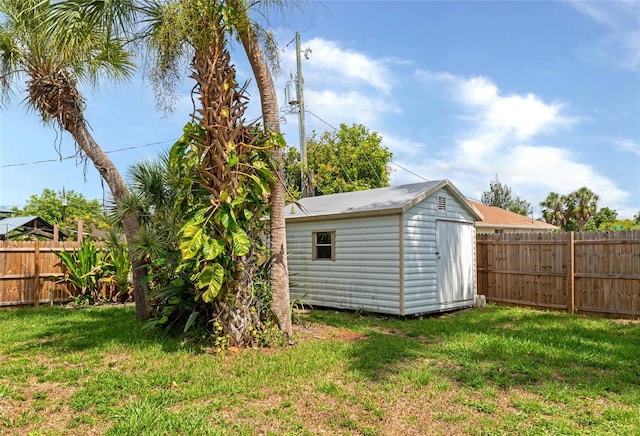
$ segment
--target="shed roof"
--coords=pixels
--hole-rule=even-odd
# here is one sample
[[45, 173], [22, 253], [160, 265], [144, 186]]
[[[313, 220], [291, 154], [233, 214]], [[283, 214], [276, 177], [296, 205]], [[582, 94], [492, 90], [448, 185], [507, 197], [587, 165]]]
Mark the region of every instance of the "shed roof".
[[328, 218], [335, 218], [386, 214], [391, 213], [397, 213], [405, 211], [442, 188], [446, 187], [452, 196], [462, 204], [477, 221], [483, 217], [465, 197], [449, 180], [445, 179], [390, 187], [304, 198], [296, 203], [292, 203], [285, 208], [285, 219], [290, 220], [311, 220], [319, 217]]
[[483, 219], [476, 222], [476, 227], [504, 227], [520, 229], [535, 229], [539, 230], [544, 229], [549, 231], [558, 229], [558, 227], [548, 223], [530, 218], [498, 207], [490, 206], [471, 200], [469, 200], [472, 205], [482, 213]]
[[0, 219], [0, 238], [4, 238], [9, 232], [19, 229], [25, 229], [25, 233], [38, 233], [42, 234], [42, 230], [46, 233], [51, 233], [54, 227], [38, 216], [18, 216], [16, 217], [9, 217]]

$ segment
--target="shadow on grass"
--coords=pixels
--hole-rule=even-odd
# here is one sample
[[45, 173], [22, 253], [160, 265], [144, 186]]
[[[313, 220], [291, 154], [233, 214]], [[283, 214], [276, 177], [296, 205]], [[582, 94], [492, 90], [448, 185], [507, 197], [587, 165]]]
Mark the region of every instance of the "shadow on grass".
[[[423, 319], [385, 319], [373, 317], [360, 317], [354, 314], [319, 314], [318, 318], [338, 327], [357, 329], [368, 333], [368, 339], [352, 343], [350, 366], [352, 370], [375, 382], [411, 368], [414, 372], [422, 370], [473, 388], [489, 386], [504, 388], [519, 386], [540, 386], [551, 383], [575, 389], [588, 397], [606, 392], [630, 393], [640, 402], [640, 324], [617, 322], [612, 320], [522, 309], [493, 306], [485, 309]], [[381, 325], [390, 334], [379, 333]]]
[[22, 353], [30, 349], [38, 350], [49, 349], [54, 353], [66, 353], [93, 349], [97, 350], [114, 344], [131, 345], [142, 348], [161, 344], [163, 351], [176, 351], [179, 346], [178, 340], [161, 336], [154, 332], [141, 331], [142, 324], [136, 320], [134, 308], [126, 306], [104, 306], [73, 309], [58, 307], [24, 308], [0, 311], [0, 346], [7, 353]]

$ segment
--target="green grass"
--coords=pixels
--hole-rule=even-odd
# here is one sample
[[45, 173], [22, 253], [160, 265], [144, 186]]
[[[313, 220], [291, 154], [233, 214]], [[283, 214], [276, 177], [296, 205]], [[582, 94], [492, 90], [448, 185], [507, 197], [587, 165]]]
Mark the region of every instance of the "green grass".
[[640, 323], [491, 306], [456, 314], [405, 320], [330, 311], [313, 311], [303, 318], [304, 326], [297, 328], [296, 345], [279, 349], [245, 350], [237, 355], [216, 356], [174, 339], [162, 338], [141, 330], [130, 307], [109, 307], [72, 310], [54, 307], [0, 311], [0, 434], [66, 435], [71, 434], [144, 435], [288, 434], [292, 435], [337, 434], [385, 435], [390, 434], [640, 434]]

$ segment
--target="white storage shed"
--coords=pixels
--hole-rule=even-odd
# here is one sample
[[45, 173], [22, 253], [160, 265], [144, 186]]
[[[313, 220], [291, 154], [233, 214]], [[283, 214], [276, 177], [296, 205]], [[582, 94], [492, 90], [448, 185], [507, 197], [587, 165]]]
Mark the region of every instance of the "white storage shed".
[[286, 225], [288, 256], [292, 299], [301, 297], [303, 302], [315, 306], [367, 311], [404, 316], [438, 312], [473, 306], [475, 298], [475, 222], [483, 217], [448, 179], [378, 189], [306, 198], [286, 207]]

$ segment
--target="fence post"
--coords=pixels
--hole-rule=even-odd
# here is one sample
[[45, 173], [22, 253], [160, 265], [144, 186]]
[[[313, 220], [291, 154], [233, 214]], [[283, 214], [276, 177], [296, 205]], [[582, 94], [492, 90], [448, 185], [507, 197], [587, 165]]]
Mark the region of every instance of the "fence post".
[[78, 220], [78, 228], [77, 241], [80, 243], [84, 242], [83, 241], [83, 236], [84, 231], [83, 224], [83, 220]]
[[36, 239], [34, 242], [34, 254], [35, 258], [34, 267], [34, 293], [33, 297], [34, 301], [34, 306], [37, 307], [39, 306], [40, 294], [41, 290], [40, 275], [40, 247], [39, 240]]
[[568, 260], [567, 265], [568, 309], [568, 313], [575, 313], [575, 243], [575, 236], [573, 231], [570, 231], [568, 237]]

